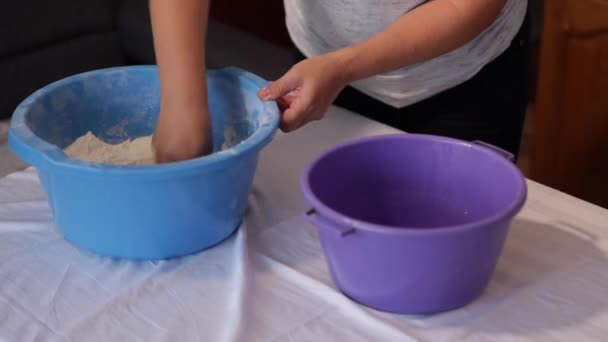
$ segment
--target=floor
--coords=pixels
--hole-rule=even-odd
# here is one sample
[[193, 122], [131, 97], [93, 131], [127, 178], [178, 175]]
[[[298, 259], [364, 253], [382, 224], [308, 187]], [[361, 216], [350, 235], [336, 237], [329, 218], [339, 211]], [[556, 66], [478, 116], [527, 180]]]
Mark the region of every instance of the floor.
[[[210, 68], [219, 68], [229, 66], [237, 66], [271, 80], [277, 78], [288, 70], [293, 60], [290, 51], [254, 37], [250, 35], [216, 22], [211, 22], [208, 37], [208, 52], [207, 61]], [[28, 166], [12, 154], [6, 145], [8, 126], [8, 121], [0, 121], [0, 177], [24, 168]], [[530, 120], [527, 120], [522, 143], [522, 148], [518, 165], [526, 175], [528, 168], [529, 160], [528, 156], [529, 142], [532, 131]]]

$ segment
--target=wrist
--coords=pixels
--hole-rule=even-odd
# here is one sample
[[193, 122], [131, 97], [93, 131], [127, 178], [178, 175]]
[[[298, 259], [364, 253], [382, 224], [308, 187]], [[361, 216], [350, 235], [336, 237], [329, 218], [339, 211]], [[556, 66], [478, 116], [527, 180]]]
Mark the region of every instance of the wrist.
[[343, 48], [331, 53], [338, 62], [338, 66], [337, 69], [341, 77], [346, 85], [359, 80], [362, 78], [358, 71], [356, 67], [356, 62], [359, 55], [358, 47], [354, 46], [348, 46], [350, 47]]
[[211, 124], [206, 100], [200, 99], [163, 97], [161, 101], [160, 116], [164, 118], [165, 120], [179, 122], [201, 127], [207, 129]]
[[337, 79], [338, 78], [344, 87], [351, 83], [357, 80], [353, 68], [353, 62], [355, 58], [355, 51], [350, 47], [340, 49], [333, 52], [329, 53], [329, 57], [333, 58], [335, 65], [334, 71], [337, 75]]
[[189, 114], [202, 113], [207, 111], [207, 103], [206, 99], [198, 97], [189, 97], [179, 96], [175, 97], [169, 96], [163, 96], [161, 99], [161, 112], [165, 112], [184, 113]]
[[206, 88], [202, 87], [195, 89], [187, 89], [175, 87], [167, 91], [163, 91], [161, 97], [161, 111], [163, 111], [193, 113], [202, 112], [206, 112], [208, 103], [207, 99]]
[[199, 107], [203, 105], [207, 106], [207, 88], [205, 76], [205, 71], [198, 72], [197, 68], [179, 68], [175, 68], [169, 73], [160, 67], [161, 95], [161, 105], [167, 105], [173, 107]]

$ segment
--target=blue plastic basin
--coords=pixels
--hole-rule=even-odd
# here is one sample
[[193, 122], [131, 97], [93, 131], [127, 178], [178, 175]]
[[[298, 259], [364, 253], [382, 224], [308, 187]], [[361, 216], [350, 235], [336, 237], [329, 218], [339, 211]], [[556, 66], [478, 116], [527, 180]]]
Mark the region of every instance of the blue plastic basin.
[[[44, 87], [27, 98], [16, 110], [12, 118], [8, 144], [14, 153], [37, 168], [58, 228], [66, 239], [81, 248], [103, 255], [134, 259], [158, 259], [181, 256], [199, 251], [225, 240], [239, 225], [245, 212], [260, 150], [270, 142], [277, 128], [279, 113], [276, 103], [260, 101], [255, 93], [268, 82], [252, 74], [233, 68], [208, 72], [209, 103], [213, 126], [214, 153], [208, 156], [187, 161], [168, 164], [145, 166], [124, 166], [97, 164], [71, 159], [61, 150], [89, 130], [106, 142], [113, 143], [151, 134], [155, 127], [160, 101], [160, 89], [156, 66], [139, 66], [98, 70], [73, 76]], [[218, 151], [227, 138], [237, 144], [225, 151]]]

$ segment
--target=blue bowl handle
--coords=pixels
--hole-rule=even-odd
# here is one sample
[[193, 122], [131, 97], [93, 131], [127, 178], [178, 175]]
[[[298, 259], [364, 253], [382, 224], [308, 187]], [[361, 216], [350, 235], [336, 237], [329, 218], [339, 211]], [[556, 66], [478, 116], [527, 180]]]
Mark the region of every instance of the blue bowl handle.
[[492, 151], [493, 152], [503, 157], [512, 162], [514, 162], [515, 158], [513, 154], [501, 148], [491, 144], [481, 141], [477, 140], [472, 142], [473, 145], [476, 145]]
[[10, 149], [14, 154], [27, 163], [37, 168], [41, 169], [45, 168], [50, 161], [50, 157], [41, 151], [37, 150], [28, 144], [11, 129], [9, 129], [8, 136], [8, 145]]

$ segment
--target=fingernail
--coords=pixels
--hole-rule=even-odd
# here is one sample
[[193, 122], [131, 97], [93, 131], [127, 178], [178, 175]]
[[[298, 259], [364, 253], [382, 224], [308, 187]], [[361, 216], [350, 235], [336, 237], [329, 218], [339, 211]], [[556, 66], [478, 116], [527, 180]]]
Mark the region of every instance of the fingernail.
[[260, 95], [261, 99], [265, 100], [269, 100], [270, 98], [270, 93], [268, 89], [269, 88], [264, 88], [260, 90]]

